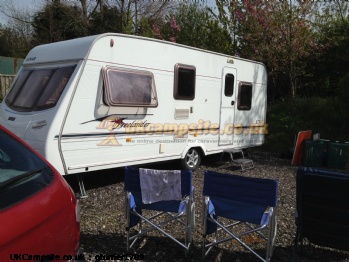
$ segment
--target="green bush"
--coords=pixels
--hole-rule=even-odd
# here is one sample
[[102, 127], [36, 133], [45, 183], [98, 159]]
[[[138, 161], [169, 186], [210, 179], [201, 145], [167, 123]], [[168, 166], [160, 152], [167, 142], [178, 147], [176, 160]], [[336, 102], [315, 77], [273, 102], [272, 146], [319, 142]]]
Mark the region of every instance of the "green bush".
[[310, 97], [312, 98], [308, 98], [284, 99], [270, 105], [268, 105], [267, 117], [268, 129], [269, 133], [266, 137], [265, 150], [280, 152], [293, 147], [295, 142], [295, 139], [299, 131], [311, 130], [315, 133], [320, 133], [320, 137], [324, 139], [335, 140], [349, 141], [348, 132], [345, 124], [346, 120], [345, 108], [343, 108], [341, 101], [337, 97], [329, 98]]

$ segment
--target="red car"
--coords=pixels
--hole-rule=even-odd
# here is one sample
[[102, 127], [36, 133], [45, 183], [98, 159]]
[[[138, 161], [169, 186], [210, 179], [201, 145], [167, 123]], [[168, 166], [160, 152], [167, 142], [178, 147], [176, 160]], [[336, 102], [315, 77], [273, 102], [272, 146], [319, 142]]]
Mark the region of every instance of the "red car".
[[75, 197], [74, 193], [62, 176], [42, 157], [28, 145], [6, 129], [0, 125], [0, 261], [28, 260], [33, 261], [74, 261], [78, 252], [80, 236], [80, 209], [78, 201]]

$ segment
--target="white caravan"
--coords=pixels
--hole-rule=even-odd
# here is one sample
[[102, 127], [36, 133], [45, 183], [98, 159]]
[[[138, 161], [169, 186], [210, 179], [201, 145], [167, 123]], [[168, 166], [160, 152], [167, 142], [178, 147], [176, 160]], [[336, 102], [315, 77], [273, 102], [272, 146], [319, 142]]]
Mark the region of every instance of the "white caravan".
[[108, 33], [38, 46], [29, 52], [7, 95], [1, 104], [0, 115], [0, 123], [22, 138], [46, 158], [63, 174], [74, 174], [103, 169], [177, 159], [182, 159], [183, 168], [195, 169], [200, 163], [200, 157], [230, 148], [242, 149], [263, 144], [265, 131], [267, 95], [267, 74], [264, 64], [160, 40], [127, 35]]

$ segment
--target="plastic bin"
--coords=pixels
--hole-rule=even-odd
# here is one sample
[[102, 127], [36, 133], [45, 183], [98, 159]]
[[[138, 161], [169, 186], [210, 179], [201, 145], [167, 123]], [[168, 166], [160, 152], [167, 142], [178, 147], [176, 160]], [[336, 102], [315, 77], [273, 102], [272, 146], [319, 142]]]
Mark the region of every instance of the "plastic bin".
[[348, 160], [349, 156], [349, 143], [334, 142], [330, 142], [329, 146], [328, 155], [328, 165], [327, 163], [328, 168], [339, 169], [347, 169]]
[[325, 165], [326, 159], [326, 154], [325, 145], [324, 141], [318, 140], [320, 141], [306, 140], [304, 141], [303, 154], [303, 166], [310, 167], [321, 167]]

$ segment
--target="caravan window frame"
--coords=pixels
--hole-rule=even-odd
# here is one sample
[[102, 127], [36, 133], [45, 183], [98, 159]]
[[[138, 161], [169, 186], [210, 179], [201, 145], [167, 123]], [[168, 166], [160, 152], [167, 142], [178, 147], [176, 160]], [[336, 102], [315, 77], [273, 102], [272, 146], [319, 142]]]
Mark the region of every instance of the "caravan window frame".
[[[153, 73], [149, 71], [115, 67], [109, 66], [105, 66], [102, 68], [103, 82], [103, 102], [106, 106], [113, 107], [145, 107], [145, 108], [158, 106], [158, 101], [155, 82]], [[143, 94], [143, 100], [136, 96], [137, 92], [139, 94]], [[120, 92], [120, 88], [128, 91], [124, 93]], [[125, 99], [127, 98], [129, 100], [122, 101], [121, 98]], [[115, 85], [115, 83], [121, 83], [121, 85]], [[121, 79], [125, 81], [115, 81]], [[145, 101], [144, 96], [148, 97]], [[144, 83], [148, 83], [148, 86], [144, 84]], [[118, 90], [118, 92], [114, 91]]]
[[24, 112], [41, 111], [55, 107], [76, 68], [76, 64], [71, 64], [69, 65], [50, 67], [41, 67], [25, 68], [21, 70], [18, 77], [6, 97], [5, 102], [8, 107], [16, 111]]
[[250, 82], [241, 82], [239, 83], [238, 92], [238, 101], [237, 106], [238, 110], [243, 111], [247, 111], [251, 110], [252, 106], [253, 87], [253, 84]]
[[[177, 100], [194, 100], [195, 98], [196, 80], [196, 68], [195, 66], [180, 64], [176, 64], [174, 70], [174, 98]], [[192, 79], [187, 79], [190, 77]]]

